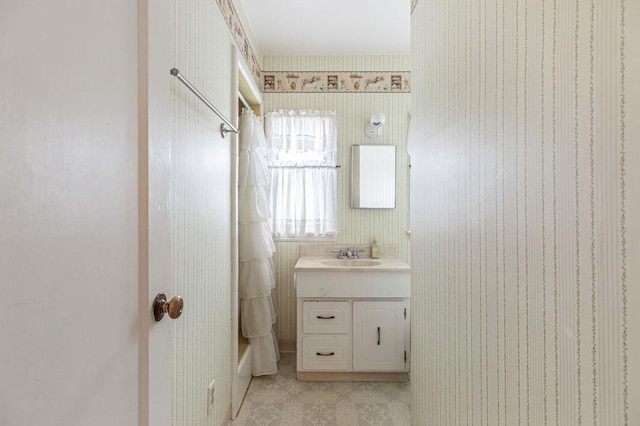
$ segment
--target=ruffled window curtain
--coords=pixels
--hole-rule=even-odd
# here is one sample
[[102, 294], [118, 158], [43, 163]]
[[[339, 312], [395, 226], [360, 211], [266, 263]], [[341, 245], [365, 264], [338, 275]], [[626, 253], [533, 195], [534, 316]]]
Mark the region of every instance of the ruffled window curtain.
[[276, 373], [279, 356], [278, 340], [275, 329], [276, 311], [274, 302], [275, 276], [272, 258], [275, 248], [271, 234], [269, 222], [269, 207], [268, 200], [269, 174], [266, 162], [266, 143], [260, 120], [250, 110], [243, 110], [241, 117], [239, 148], [238, 202], [239, 242], [239, 289], [242, 333], [249, 341], [252, 353], [252, 374], [256, 376]]
[[337, 172], [336, 168], [337, 148], [336, 112], [307, 110], [297, 111], [281, 110], [268, 113], [265, 120], [265, 130], [268, 147], [268, 163], [271, 173], [270, 200], [271, 216], [271, 226], [273, 235], [280, 238], [293, 237], [317, 237], [337, 235]]

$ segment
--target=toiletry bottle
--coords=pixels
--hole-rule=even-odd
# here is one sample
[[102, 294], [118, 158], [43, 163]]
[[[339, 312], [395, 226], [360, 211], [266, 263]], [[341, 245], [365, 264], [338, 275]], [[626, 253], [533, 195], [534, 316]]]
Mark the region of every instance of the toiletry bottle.
[[377, 236], [373, 236], [371, 250], [371, 258], [376, 259], [380, 258], [379, 257], [379, 247], [378, 238]]

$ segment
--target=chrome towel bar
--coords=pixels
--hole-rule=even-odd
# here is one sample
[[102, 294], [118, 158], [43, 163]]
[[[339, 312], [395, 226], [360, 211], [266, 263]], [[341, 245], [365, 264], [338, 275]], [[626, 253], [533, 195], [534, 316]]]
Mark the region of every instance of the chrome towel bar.
[[290, 168], [294, 169], [309, 168], [333, 168], [337, 169], [341, 168], [341, 165], [329, 166], [331, 165], [319, 165], [315, 166], [268, 166], [268, 168], [273, 169], [286, 169]]
[[217, 115], [223, 122], [220, 126], [220, 131], [223, 138], [225, 138], [227, 133], [232, 132], [237, 134], [239, 131], [227, 118], [223, 116], [221, 112], [199, 91], [181, 74], [177, 68], [172, 68], [170, 71], [171, 75], [175, 76], [179, 80]]

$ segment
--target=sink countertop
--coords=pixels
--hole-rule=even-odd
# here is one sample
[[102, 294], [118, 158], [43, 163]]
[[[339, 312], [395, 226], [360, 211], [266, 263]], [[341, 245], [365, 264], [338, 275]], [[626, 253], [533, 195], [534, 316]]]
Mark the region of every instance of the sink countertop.
[[335, 257], [300, 257], [295, 265], [294, 270], [298, 272], [307, 271], [345, 271], [354, 272], [386, 271], [390, 272], [399, 271], [403, 272], [410, 271], [411, 268], [409, 264], [396, 258], [386, 258], [374, 259], [366, 257], [357, 260], [353, 259], [345, 259], [345, 261], [375, 261], [380, 263], [378, 265], [360, 266], [343, 266], [322, 264], [322, 262], [338, 259]]

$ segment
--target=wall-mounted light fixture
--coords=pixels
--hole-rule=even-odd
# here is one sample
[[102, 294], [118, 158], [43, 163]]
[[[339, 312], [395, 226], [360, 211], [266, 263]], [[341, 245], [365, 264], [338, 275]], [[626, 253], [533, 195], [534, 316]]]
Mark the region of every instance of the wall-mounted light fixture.
[[365, 134], [370, 138], [380, 138], [380, 132], [382, 127], [385, 123], [385, 115], [380, 112], [372, 114], [369, 123], [365, 127]]

